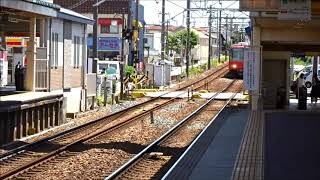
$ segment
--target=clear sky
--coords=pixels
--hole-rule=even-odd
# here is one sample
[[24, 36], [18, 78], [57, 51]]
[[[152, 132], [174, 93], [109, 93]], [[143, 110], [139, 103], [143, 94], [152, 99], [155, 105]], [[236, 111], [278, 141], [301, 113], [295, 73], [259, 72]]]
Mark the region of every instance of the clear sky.
[[[166, 13], [168, 13], [165, 18], [171, 18], [177, 16], [169, 23], [177, 26], [182, 25], [186, 25], [186, 13], [182, 13], [186, 7], [186, 1], [166, 0]], [[145, 13], [145, 19], [147, 24], [160, 24], [161, 20], [161, 12], [162, 0], [140, 0], [142, 5], [144, 5]], [[239, 1], [224, 1], [221, 5], [217, 2], [213, 1], [207, 2], [191, 2], [191, 8], [206, 8], [213, 4], [213, 8], [239, 8]], [[191, 26], [207, 26], [208, 22], [208, 13], [205, 11], [191, 11]], [[222, 16], [229, 16], [238, 17], [246, 17], [244, 13], [238, 12], [230, 12], [224, 11]], [[249, 22], [246, 19], [245, 22]]]

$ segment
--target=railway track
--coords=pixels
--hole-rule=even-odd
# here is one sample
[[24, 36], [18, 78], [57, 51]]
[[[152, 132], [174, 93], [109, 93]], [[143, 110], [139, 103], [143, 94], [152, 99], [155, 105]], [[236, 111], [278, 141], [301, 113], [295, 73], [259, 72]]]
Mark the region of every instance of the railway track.
[[[219, 93], [208, 99], [208, 101], [177, 124], [158, 139], [152, 143], [129, 161], [111, 174], [105, 179], [160, 179], [179, 158], [197, 136], [210, 122], [217, 113], [220, 112], [230, 103], [237, 93], [234, 93], [228, 100], [222, 101], [215, 101], [215, 97], [217, 97]], [[225, 92], [231, 87], [238, 83], [235, 79], [223, 90], [220, 93]], [[239, 92], [242, 87], [241, 85], [238, 89]]]
[[[136, 120], [147, 115], [151, 112], [164, 106], [175, 100], [175, 97], [168, 100], [162, 100], [160, 96], [150, 100], [129, 108], [110, 115], [104, 118], [99, 119], [70, 130], [64, 132], [41, 140], [31, 144], [17, 148], [5, 154], [1, 155], [0, 164], [0, 179], [11, 177], [15, 177], [16, 174], [23, 174], [23, 172], [29, 172], [29, 170], [41, 166], [41, 164], [45, 163], [55, 158], [58, 154], [63, 154], [67, 151], [79, 145], [84, 142], [106, 134], [119, 128], [131, 123]], [[201, 81], [208, 80], [212, 80], [220, 77], [226, 73], [226, 66], [213, 72], [206, 77], [197, 80], [178, 89], [182, 90], [192, 85], [199, 87], [206, 85]], [[116, 125], [111, 123], [117, 120]], [[140, 110], [137, 111], [138, 107]]]

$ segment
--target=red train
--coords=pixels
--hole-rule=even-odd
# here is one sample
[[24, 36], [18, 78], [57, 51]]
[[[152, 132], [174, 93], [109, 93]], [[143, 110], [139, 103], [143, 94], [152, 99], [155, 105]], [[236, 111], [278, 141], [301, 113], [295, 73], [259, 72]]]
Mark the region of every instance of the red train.
[[240, 42], [240, 43], [232, 45], [230, 48], [229, 66], [229, 70], [232, 75], [235, 76], [242, 76], [243, 74], [243, 66], [244, 56], [244, 52], [249, 49], [249, 45], [246, 43]]

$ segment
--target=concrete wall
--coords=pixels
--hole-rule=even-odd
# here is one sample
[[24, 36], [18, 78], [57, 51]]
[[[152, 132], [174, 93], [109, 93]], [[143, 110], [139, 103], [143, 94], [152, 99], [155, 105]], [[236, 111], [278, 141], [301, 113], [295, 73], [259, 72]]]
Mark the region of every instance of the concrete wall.
[[80, 87], [76, 88], [71, 88], [69, 92], [65, 92], [62, 90], [57, 90], [52, 92], [59, 93], [63, 93], [63, 95], [66, 99], [66, 112], [69, 113], [76, 113], [80, 111], [81, 101], [81, 94], [82, 88]]
[[63, 41], [63, 20], [59, 19], [52, 19], [52, 33], [57, 33], [58, 35], [58, 66], [50, 69], [51, 73], [50, 86], [51, 90], [55, 90], [62, 89], [63, 85], [63, 49], [64, 51], [63, 46], [64, 46]]
[[263, 51], [263, 57], [262, 70], [263, 68], [262, 77], [262, 83], [264, 103], [264, 107], [269, 108], [276, 108], [277, 90], [281, 87], [285, 87], [286, 93], [286, 104], [284, 105], [288, 105], [289, 101], [290, 79], [290, 61], [289, 63], [290, 57], [290, 52], [286, 51], [287, 52], [282, 52], [276, 51], [278, 52], [270, 51]]

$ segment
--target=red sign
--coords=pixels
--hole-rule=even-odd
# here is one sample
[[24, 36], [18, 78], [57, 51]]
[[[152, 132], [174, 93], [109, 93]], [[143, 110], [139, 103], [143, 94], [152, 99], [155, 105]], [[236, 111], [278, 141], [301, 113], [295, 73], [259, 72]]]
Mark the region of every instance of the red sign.
[[123, 24], [123, 23], [122, 19], [116, 18], [118, 19], [108, 18], [99, 18], [98, 20], [98, 24], [103, 25], [111, 25], [112, 23], [112, 21], [117, 21], [118, 26], [119, 25]]
[[7, 61], [7, 51], [0, 51], [0, 60]]

